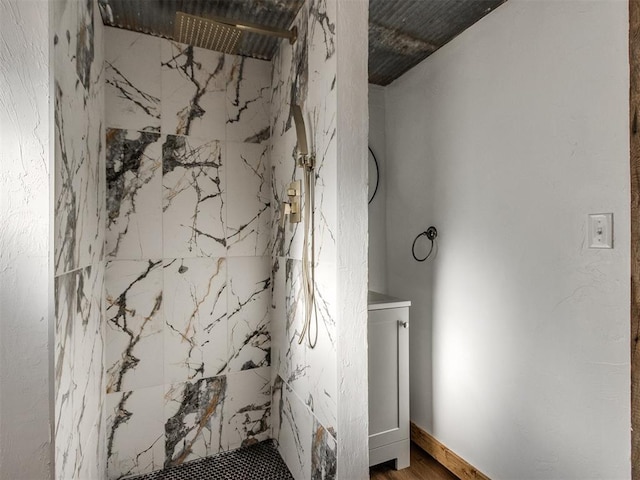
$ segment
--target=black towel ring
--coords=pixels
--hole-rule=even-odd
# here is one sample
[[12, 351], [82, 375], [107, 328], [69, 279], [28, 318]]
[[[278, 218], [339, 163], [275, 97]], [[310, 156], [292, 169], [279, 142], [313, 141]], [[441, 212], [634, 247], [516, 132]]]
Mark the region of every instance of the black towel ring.
[[[435, 240], [437, 236], [437, 230], [434, 226], [430, 226], [426, 231], [424, 231], [417, 235], [413, 242], [412, 247], [412, 254], [414, 259], [419, 262], [423, 262], [430, 257], [433, 251], [434, 247]], [[429, 252], [425, 257], [420, 259], [416, 255], [415, 250], [415, 246], [418, 239], [423, 236], [426, 236], [431, 242], [431, 246]]]

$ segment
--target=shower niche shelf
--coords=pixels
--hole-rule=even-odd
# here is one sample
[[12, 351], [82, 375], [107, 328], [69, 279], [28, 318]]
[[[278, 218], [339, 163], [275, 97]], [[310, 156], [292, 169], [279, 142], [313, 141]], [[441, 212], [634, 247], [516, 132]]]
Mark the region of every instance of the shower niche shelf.
[[368, 297], [368, 324], [369, 406], [369, 466], [395, 459], [395, 469], [401, 469], [409, 466], [410, 446], [409, 389], [409, 309], [411, 302], [370, 291]]

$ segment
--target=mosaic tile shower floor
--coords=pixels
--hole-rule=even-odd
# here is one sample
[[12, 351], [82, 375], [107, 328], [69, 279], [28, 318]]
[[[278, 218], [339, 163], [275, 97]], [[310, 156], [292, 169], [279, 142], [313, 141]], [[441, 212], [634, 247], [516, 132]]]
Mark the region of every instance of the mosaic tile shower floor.
[[293, 480], [292, 476], [277, 450], [272, 440], [268, 440], [257, 444], [218, 454], [209, 458], [193, 461], [183, 465], [166, 469], [141, 476], [129, 477], [128, 480]]

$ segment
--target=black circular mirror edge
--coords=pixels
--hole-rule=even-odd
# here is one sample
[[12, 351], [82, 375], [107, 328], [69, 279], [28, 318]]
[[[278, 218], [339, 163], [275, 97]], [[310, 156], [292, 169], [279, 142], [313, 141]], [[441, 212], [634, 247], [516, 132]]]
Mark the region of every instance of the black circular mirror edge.
[[367, 204], [371, 204], [378, 190], [379, 184], [379, 177], [380, 173], [379, 166], [377, 159], [373, 151], [369, 145], [368, 149], [370, 153], [372, 158], [373, 158], [376, 170], [376, 180], [375, 187], [373, 193], [369, 199]]

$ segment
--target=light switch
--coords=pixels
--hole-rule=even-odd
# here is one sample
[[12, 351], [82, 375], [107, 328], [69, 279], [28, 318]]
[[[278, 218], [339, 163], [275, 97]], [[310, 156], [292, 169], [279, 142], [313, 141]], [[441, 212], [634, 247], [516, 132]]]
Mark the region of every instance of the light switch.
[[605, 214], [590, 214], [588, 222], [588, 236], [589, 248], [608, 249], [613, 248], [613, 213], [607, 213]]

